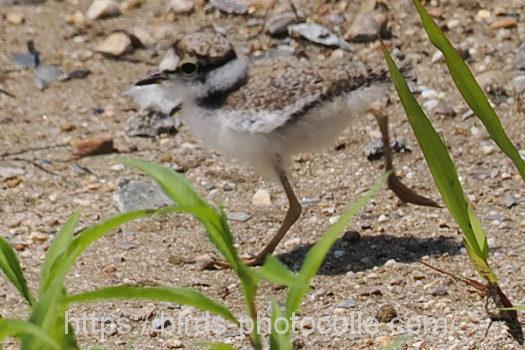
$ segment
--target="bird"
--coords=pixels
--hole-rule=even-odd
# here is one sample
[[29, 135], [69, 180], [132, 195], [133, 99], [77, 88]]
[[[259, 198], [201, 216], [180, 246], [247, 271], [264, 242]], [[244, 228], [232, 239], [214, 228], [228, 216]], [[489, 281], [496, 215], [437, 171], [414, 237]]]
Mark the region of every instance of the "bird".
[[[386, 70], [369, 70], [361, 65], [340, 60], [333, 62], [313, 62], [290, 55], [276, 55], [254, 60], [241, 54], [227, 37], [211, 26], [204, 26], [180, 35], [169, 49], [166, 57], [159, 66], [160, 70], [139, 81], [135, 85], [165, 84], [171, 95], [183, 101], [180, 111], [180, 117], [198, 139], [205, 145], [231, 158], [246, 162], [264, 176], [278, 180], [286, 195], [289, 206], [277, 232], [260, 252], [245, 262], [250, 265], [260, 265], [272, 253], [289, 230], [300, 217], [302, 208], [289, 180], [289, 165], [292, 157], [298, 154], [318, 151], [331, 144], [339, 134], [350, 126], [354, 120], [365, 114], [377, 99], [387, 93], [389, 79]], [[419, 195], [403, 185], [392, 171], [388, 181], [389, 186], [403, 201], [428, 206], [438, 206], [433, 200]], [[383, 137], [387, 170], [393, 169], [388, 134], [388, 122], [383, 113], [374, 113], [379, 124]]]

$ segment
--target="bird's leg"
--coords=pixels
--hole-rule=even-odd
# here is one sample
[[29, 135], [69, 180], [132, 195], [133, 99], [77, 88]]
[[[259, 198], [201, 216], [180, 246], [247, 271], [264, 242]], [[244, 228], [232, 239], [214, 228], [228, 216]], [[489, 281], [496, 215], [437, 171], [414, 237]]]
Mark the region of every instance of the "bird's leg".
[[[272, 238], [270, 241], [258, 254], [251, 258], [243, 259], [243, 263], [244, 263], [250, 266], [255, 266], [262, 265], [266, 257], [274, 251], [287, 232], [300, 216], [302, 208], [289, 182], [285, 171], [279, 161], [274, 164], [274, 169], [278, 177], [288, 199], [289, 206], [284, 219], [276, 234]], [[210, 263], [209, 268], [229, 268], [231, 267], [229, 263], [223, 260], [214, 259]]]
[[372, 112], [376, 119], [382, 136], [383, 146], [383, 153], [385, 160], [385, 167], [387, 171], [392, 171], [388, 179], [388, 188], [392, 190], [398, 197], [401, 201], [411, 203], [418, 205], [436, 207], [440, 207], [440, 205], [431, 199], [418, 194], [403, 184], [396, 175], [392, 159], [392, 150], [390, 144], [388, 118], [381, 109], [372, 109]]
[[275, 170], [278, 176], [289, 202], [289, 206], [284, 219], [280, 227], [269, 243], [252, 259], [247, 262], [251, 265], [259, 265], [263, 263], [267, 255], [272, 253], [291, 227], [298, 219], [300, 216], [302, 208], [289, 182], [285, 171], [278, 161], [275, 166]]

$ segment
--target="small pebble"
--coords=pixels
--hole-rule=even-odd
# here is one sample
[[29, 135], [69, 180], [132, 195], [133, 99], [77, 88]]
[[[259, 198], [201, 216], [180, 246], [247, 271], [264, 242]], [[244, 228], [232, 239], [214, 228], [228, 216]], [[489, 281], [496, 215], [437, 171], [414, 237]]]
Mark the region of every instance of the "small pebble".
[[335, 250], [333, 253], [334, 257], [337, 259], [339, 259], [346, 255], [345, 251], [339, 250]]
[[95, 47], [95, 51], [105, 54], [116, 56], [120, 56], [130, 51], [133, 47], [131, 39], [125, 32], [119, 31], [111, 34], [101, 43]]
[[239, 211], [241, 212], [232, 212], [227, 214], [228, 219], [234, 221], [244, 222], [248, 221], [251, 217], [251, 215], [245, 212]]
[[490, 27], [493, 29], [509, 28], [517, 25], [517, 19], [514, 17], [504, 17], [506, 18], [498, 19], [491, 23]]
[[335, 306], [337, 308], [344, 309], [348, 309], [355, 308], [357, 304], [357, 302], [353, 299], [345, 299]]
[[356, 290], [356, 293], [360, 296], [367, 296], [378, 295], [382, 295], [382, 293], [378, 286], [365, 286]]
[[184, 14], [188, 13], [192, 11], [194, 7], [194, 0], [170, 0], [169, 3], [169, 9], [173, 11], [178, 14]]
[[438, 286], [430, 290], [430, 294], [433, 296], [444, 296], [448, 295], [448, 288], [445, 286]]
[[359, 232], [355, 231], [346, 231], [343, 235], [342, 240], [349, 243], [353, 243], [359, 241], [361, 238], [361, 236]]
[[271, 196], [269, 191], [262, 189], [258, 189], [252, 198], [252, 204], [256, 206], [270, 206], [272, 205]]
[[111, 0], [94, 0], [88, 9], [86, 13], [86, 18], [89, 20], [95, 20], [103, 18], [118, 16], [120, 14], [120, 10], [118, 5], [115, 1]]
[[70, 141], [70, 144], [73, 154], [79, 157], [83, 157], [93, 155], [113, 153], [116, 151], [113, 145], [113, 138], [110, 136], [101, 136], [99, 137], [94, 137], [82, 139], [74, 139]]
[[25, 17], [23, 13], [19, 12], [9, 12], [6, 17], [7, 21], [11, 24], [18, 25], [22, 24], [25, 20]]
[[284, 246], [289, 249], [292, 248], [293, 248], [301, 244], [301, 239], [298, 237], [287, 240], [284, 244]]
[[397, 312], [393, 305], [388, 304], [380, 307], [376, 314], [376, 318], [379, 322], [383, 323], [387, 323], [390, 322], [397, 317]]

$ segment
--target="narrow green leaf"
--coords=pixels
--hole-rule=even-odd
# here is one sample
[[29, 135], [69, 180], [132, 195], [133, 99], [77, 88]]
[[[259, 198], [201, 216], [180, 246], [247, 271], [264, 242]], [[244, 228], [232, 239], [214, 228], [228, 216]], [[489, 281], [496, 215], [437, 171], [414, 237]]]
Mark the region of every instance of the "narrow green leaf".
[[187, 288], [173, 288], [161, 287], [157, 288], [151, 287], [123, 286], [116, 286], [114, 287], [108, 287], [73, 295], [67, 296], [66, 300], [68, 303], [83, 302], [88, 302], [111, 299], [131, 299], [150, 300], [166, 302], [171, 302], [195, 307], [203, 311], [208, 311], [220, 316], [229, 321], [238, 324], [239, 322], [226, 306], [216, 301], [193, 289]]
[[352, 206], [343, 213], [340, 218], [308, 252], [301, 268], [297, 276], [298, 282], [289, 290], [286, 307], [286, 317], [289, 318], [300, 308], [301, 301], [309, 288], [311, 279], [314, 277], [328, 253], [340, 234], [356, 214], [363, 208], [373, 195], [375, 195], [384, 185], [389, 174], [387, 173], [380, 178], [369, 191], [365, 192]]
[[231, 345], [226, 343], [212, 342], [199, 342], [190, 346], [190, 349], [198, 349], [219, 350], [236, 350], [236, 348]]
[[432, 44], [443, 53], [450, 73], [458, 89], [467, 103], [487, 129], [488, 133], [501, 150], [513, 161], [521, 176], [525, 181], [525, 162], [521, 157], [518, 151], [507, 135], [496, 113], [490, 104], [485, 94], [477, 82], [470, 69], [464, 62], [460, 55], [452, 45], [448, 39], [426, 10], [419, 0], [412, 0], [421, 18], [423, 25]]
[[74, 229], [80, 217], [80, 211], [77, 211], [72, 214], [62, 226], [56, 235], [56, 236], [49, 248], [42, 269], [40, 284], [40, 297], [45, 292], [44, 286], [51, 284], [50, 275], [51, 269], [58, 256], [62, 254], [69, 246], [73, 238], [74, 233]]
[[271, 333], [270, 336], [270, 350], [292, 350], [293, 346], [289, 336], [293, 330], [289, 329], [292, 325], [288, 318], [284, 317], [279, 304], [275, 299], [272, 299]]
[[411, 92], [406, 81], [387, 50], [383, 45], [383, 51], [398, 94], [408, 117], [411, 126], [429, 167], [437, 187], [450, 213], [461, 229], [463, 233], [466, 248], [479, 274], [489, 282], [496, 282], [497, 279], [486, 260], [488, 253], [488, 246], [486, 242], [486, 237], [477, 218], [473, 220], [474, 213], [471, 209], [458, 178], [457, 170], [449, 154], [443, 141], [435, 130], [416, 99]]
[[240, 263], [236, 252], [233, 246], [234, 240], [223, 213], [218, 211], [201, 198], [184, 176], [172, 170], [159, 165], [141, 160], [135, 160], [127, 159], [122, 161], [126, 165], [138, 169], [154, 178], [164, 193], [178, 205], [188, 209], [189, 213], [193, 214], [195, 218], [205, 226], [206, 232], [208, 237], [212, 243], [220, 252], [228, 263], [236, 270]]
[[511, 308], [498, 308], [498, 310], [506, 311], [510, 311], [514, 310], [519, 311], [525, 311], [525, 305], [517, 305], [519, 306], [515, 306]]
[[468, 210], [469, 218], [474, 235], [477, 244], [480, 248], [481, 255], [479, 256], [485, 261], [489, 256], [489, 249], [487, 237], [485, 232], [479, 219], [476, 215], [471, 205], [469, 203]]
[[[44, 292], [42, 296], [34, 306], [31, 313], [30, 322], [38, 326], [49, 335], [54, 327], [55, 328], [57, 322], [63, 314], [64, 310], [63, 306], [61, 303], [61, 297], [63, 296], [62, 281], [60, 280], [56, 280], [51, 283], [48, 289]], [[39, 339], [31, 336], [24, 336], [22, 344], [22, 350], [29, 350], [38, 349]]]
[[273, 283], [291, 287], [298, 283], [296, 275], [291, 271], [284, 265], [283, 265], [275, 256], [271, 255], [266, 258], [264, 265], [259, 268], [255, 268], [252, 270], [258, 277], [266, 280]]
[[190, 182], [182, 175], [170, 169], [160, 165], [136, 159], [123, 159], [122, 163], [130, 167], [141, 170], [143, 172], [153, 177], [159, 185], [164, 193], [178, 205], [188, 207], [198, 207], [204, 205], [205, 203], [193, 188]]
[[0, 237], [0, 268], [9, 280], [22, 295], [29, 304], [30, 305], [34, 305], [34, 299], [27, 285], [27, 282], [24, 276], [19, 262], [13, 249], [10, 245], [4, 238]]
[[38, 339], [43, 343], [44, 343], [50, 348], [56, 350], [61, 350], [60, 346], [51, 338], [40, 328], [30, 322], [25, 321], [21, 320], [7, 319], [0, 319], [0, 346], [5, 337], [17, 337], [19, 338], [25, 335], [29, 335], [33, 336]]
[[95, 241], [101, 238], [112, 230], [124, 224], [136, 219], [156, 215], [161, 215], [181, 211], [177, 208], [171, 207], [164, 207], [159, 209], [150, 209], [134, 211], [118, 214], [103, 221], [92, 225], [83, 230], [78, 236], [74, 238], [65, 251], [56, 259], [51, 268], [50, 277], [47, 285], [43, 285], [46, 290], [51, 281], [59, 280], [62, 286], [67, 272], [76, 261], [81, 254]]

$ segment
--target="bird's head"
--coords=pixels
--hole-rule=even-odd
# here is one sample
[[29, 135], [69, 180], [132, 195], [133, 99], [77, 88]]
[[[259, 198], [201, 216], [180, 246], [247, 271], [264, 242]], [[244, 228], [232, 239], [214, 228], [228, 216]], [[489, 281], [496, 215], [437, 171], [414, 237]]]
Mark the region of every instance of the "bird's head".
[[170, 48], [159, 66], [159, 71], [136, 83], [135, 85], [159, 84], [163, 81], [168, 81], [183, 90], [185, 95], [201, 99], [213, 98], [213, 96], [228, 93], [244, 82], [247, 72], [247, 67], [245, 59], [239, 56], [228, 39], [219, 33], [211, 25], [180, 36]]

